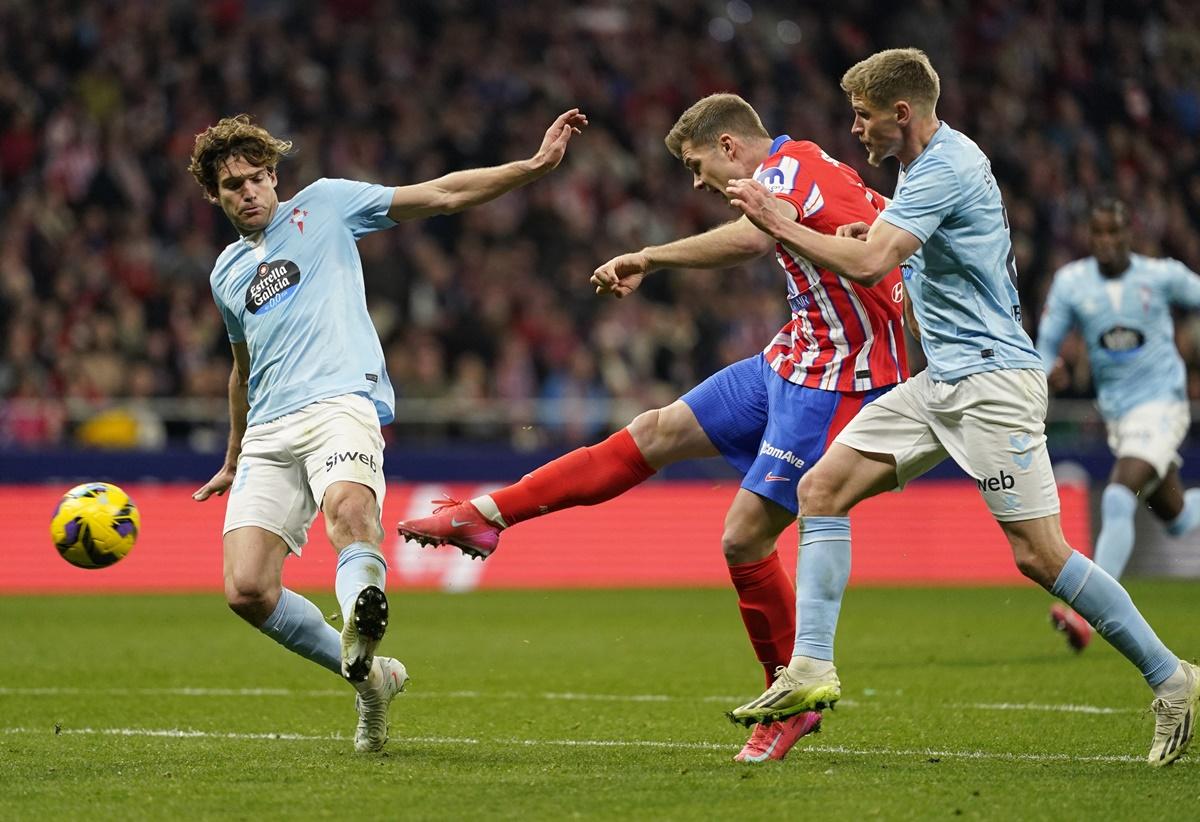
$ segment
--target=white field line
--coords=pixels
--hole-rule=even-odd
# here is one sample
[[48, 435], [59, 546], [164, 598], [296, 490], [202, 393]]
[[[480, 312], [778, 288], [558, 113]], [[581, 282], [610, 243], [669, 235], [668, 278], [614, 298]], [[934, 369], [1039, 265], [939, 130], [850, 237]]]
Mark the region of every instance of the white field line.
[[[349, 689], [301, 690], [281, 688], [120, 688], [31, 687], [0, 687], [0, 696], [71, 696], [76, 695], [137, 696], [242, 697], [347, 697]], [[537, 692], [456, 690], [445, 692], [406, 692], [405, 699], [494, 699], [637, 703], [697, 702], [735, 705], [745, 700], [746, 695], [736, 696], [711, 695], [688, 697], [657, 694], [614, 694], [559, 692]], [[1106, 715], [1143, 713], [1141, 708], [1120, 708], [1072, 704], [1032, 703], [960, 703], [947, 706], [962, 710], [1048, 712]], [[842, 699], [838, 704], [843, 707], [892, 707], [895, 700], [870, 698], [866, 700]]]
[[[795, 749], [797, 753], [896, 758], [905, 756], [944, 759], [1021, 762], [1116, 763], [1142, 763], [1143, 757], [1123, 755], [1092, 755], [1016, 753], [997, 751], [879, 748], [856, 748], [845, 746], [802, 746]], [[531, 739], [507, 738], [490, 739], [445, 737], [395, 737], [393, 743], [460, 746], [467, 745], [493, 745], [535, 747], [548, 746], [590, 748], [638, 748], [728, 751], [738, 747], [733, 743], [693, 742], [674, 742], [653, 740]], [[105, 728], [68, 728], [59, 730], [10, 727], [0, 730], [5, 735], [51, 734], [93, 736], [156, 737], [186, 739], [279, 740], [286, 741], [345, 741], [341, 735], [310, 735], [286, 733], [243, 733], [172, 729]]]
[[1117, 708], [1086, 705], [1066, 704], [1015, 703], [973, 703], [969, 704], [957, 704], [950, 707], [962, 709], [1005, 711], [1029, 711], [1075, 713], [1094, 715], [1133, 714], [1147, 712], [1147, 709], [1129, 708]]
[[[67, 687], [0, 687], [0, 696], [61, 696], [84, 695], [129, 696], [255, 697], [346, 697], [352, 692], [347, 689], [311, 690], [299, 690], [283, 688], [89, 688]], [[647, 703], [692, 701], [736, 704], [745, 700], [746, 696], [705, 696], [687, 697], [653, 694], [618, 694], [551, 692], [484, 691], [458, 690], [443, 692], [406, 692], [406, 698], [467, 699], [508, 699], [562, 701], [589, 701]], [[853, 705], [853, 700], [845, 700], [840, 704]]]

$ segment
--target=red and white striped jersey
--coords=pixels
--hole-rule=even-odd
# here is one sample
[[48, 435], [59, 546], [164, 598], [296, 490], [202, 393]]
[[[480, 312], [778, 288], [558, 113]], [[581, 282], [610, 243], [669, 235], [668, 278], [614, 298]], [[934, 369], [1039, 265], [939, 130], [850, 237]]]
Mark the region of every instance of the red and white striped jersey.
[[[847, 392], [870, 390], [902, 382], [908, 375], [902, 320], [903, 298], [901, 270], [894, 270], [873, 287], [856, 284], [818, 266], [782, 244], [776, 244], [777, 259], [786, 271], [791, 320], [763, 351], [771, 367], [785, 379], [808, 387]], [[795, 206], [798, 222], [820, 233], [833, 234], [839, 226], [858, 221], [871, 224], [887, 204], [882, 196], [867, 187], [853, 169], [828, 156], [816, 143], [792, 140], [784, 134], [773, 142], [770, 155], [753, 176], [777, 197]]]

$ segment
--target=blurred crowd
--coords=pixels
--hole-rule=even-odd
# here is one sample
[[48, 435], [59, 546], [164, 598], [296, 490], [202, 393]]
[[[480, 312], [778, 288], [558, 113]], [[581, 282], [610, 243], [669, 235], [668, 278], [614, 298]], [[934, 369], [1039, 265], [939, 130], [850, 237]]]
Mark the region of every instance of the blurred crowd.
[[[690, 176], [664, 148], [662, 138], [685, 107], [711, 91], [735, 90], [756, 106], [771, 133], [815, 140], [885, 194], [894, 189], [895, 164], [869, 168], [837, 82], [845, 68], [879, 48], [912, 44], [928, 52], [942, 79], [941, 117], [980, 143], [1004, 188], [1031, 334], [1053, 270], [1088, 251], [1083, 221], [1090, 199], [1114, 192], [1132, 205], [1136, 250], [1200, 265], [1200, 28], [1191, 3], [1142, 0], [916, 0], [882, 8], [871, 0], [805, 3], [596, 0], [344, 0], [321, 2], [134, 0], [0, 4], [0, 444], [41, 445], [58, 442], [156, 446], [171, 438], [217, 444], [230, 364], [229, 344], [206, 281], [214, 259], [236, 235], [185, 170], [194, 135], [222, 116], [245, 111], [298, 149], [278, 170], [281, 200], [321, 175], [399, 184], [530, 155], [555, 114], [577, 104], [592, 121], [557, 173], [483, 208], [376, 233], [360, 242], [369, 302], [403, 410], [392, 438], [456, 436], [564, 443], [591, 440], [645, 408], [665, 403], [725, 364], [760, 350], [786, 318], [783, 276], [770, 259], [726, 272], [660, 271], [631, 300], [601, 301], [587, 284], [593, 268], [614, 255], [710, 227], [732, 216], [719, 197], [690, 190]], [[1183, 316], [1177, 334], [1190, 368], [1192, 398], [1200, 398], [1200, 321]], [[1089, 396], [1087, 368], [1076, 367], [1070, 396]]]

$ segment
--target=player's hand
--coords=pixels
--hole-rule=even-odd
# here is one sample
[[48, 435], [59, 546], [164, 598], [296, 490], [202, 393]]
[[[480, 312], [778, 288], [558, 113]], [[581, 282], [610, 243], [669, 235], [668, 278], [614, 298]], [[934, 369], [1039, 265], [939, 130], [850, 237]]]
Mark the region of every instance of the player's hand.
[[629, 295], [638, 288], [649, 270], [649, 263], [645, 255], [639, 252], [620, 255], [610, 260], [596, 269], [590, 279], [598, 295], [612, 295], [619, 299]]
[[771, 220], [778, 215], [774, 205], [774, 198], [762, 184], [755, 180], [747, 178], [731, 181], [725, 190], [730, 199], [730, 205], [738, 209], [761, 230], [771, 234]]
[[233, 483], [236, 467], [225, 465], [205, 485], [193, 493], [192, 498], [197, 501], [204, 501], [214, 494], [221, 496], [228, 490]]
[[1070, 387], [1071, 383], [1071, 379], [1070, 374], [1063, 359], [1059, 356], [1047, 376], [1049, 388], [1056, 393], [1062, 392]]
[[573, 135], [581, 133], [582, 128], [588, 125], [587, 117], [577, 107], [560, 114], [547, 131], [541, 146], [531, 160], [539, 170], [549, 171], [557, 167], [564, 157], [567, 145]]
[[839, 226], [836, 230], [835, 235], [839, 237], [848, 237], [860, 240], [865, 241], [871, 227], [866, 223], [860, 221]]

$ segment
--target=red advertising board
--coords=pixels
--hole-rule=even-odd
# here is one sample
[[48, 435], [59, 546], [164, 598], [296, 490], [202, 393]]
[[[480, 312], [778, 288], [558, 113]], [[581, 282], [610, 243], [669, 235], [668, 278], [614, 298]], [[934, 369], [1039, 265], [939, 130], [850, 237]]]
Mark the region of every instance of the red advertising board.
[[[719, 545], [725, 511], [738, 486], [729, 482], [651, 482], [601, 506], [574, 508], [518, 525], [503, 536], [500, 550], [486, 562], [470, 561], [453, 548], [431, 550], [398, 539], [393, 528], [395, 521], [429, 512], [431, 500], [445, 493], [466, 499], [489, 490], [493, 486], [390, 484], [383, 517], [389, 536], [384, 545], [391, 586], [459, 590], [498, 588], [723, 586], [729, 581]], [[0, 486], [0, 507], [6, 527], [0, 570], [0, 593], [202, 590], [221, 590], [221, 531], [225, 502], [219, 497], [200, 504], [191, 499], [192, 486], [136, 483], [123, 486], [141, 508], [143, 530], [136, 547], [123, 562], [102, 570], [77, 570], [59, 557], [49, 538], [49, 518], [63, 489], [50, 486]], [[854, 550], [851, 584], [999, 584], [1019, 581], [1005, 538], [989, 515], [972, 481], [919, 481], [901, 493], [885, 494], [863, 503], [851, 514]], [[287, 560], [285, 584], [298, 589], [331, 589], [334, 575], [334, 555], [319, 517], [302, 557]], [[1081, 486], [1060, 485], [1064, 531], [1071, 545], [1090, 554], [1087, 490]], [[794, 564], [796, 533], [790, 528], [779, 540], [787, 565]]]

